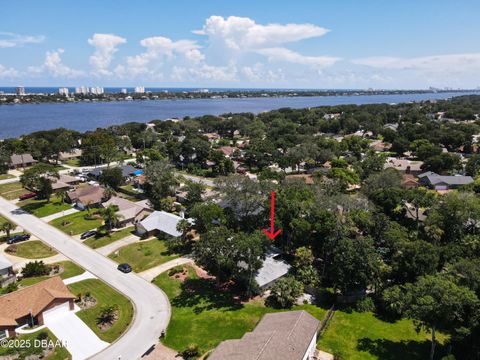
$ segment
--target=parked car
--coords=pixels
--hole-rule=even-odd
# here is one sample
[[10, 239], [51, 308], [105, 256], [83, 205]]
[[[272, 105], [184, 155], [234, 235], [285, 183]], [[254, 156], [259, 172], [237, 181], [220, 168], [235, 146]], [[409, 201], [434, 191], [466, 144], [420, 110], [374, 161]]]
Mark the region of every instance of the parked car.
[[80, 239], [82, 239], [83, 240], [96, 235], [99, 233], [95, 230], [89, 230], [91, 231], [87, 231], [83, 233], [82, 232]]
[[130, 265], [126, 263], [121, 263], [123, 264], [119, 264], [117, 268], [120, 271], [124, 273], [128, 273], [132, 271], [132, 269]]
[[14, 244], [20, 242], [25, 241], [30, 239], [30, 235], [28, 234], [18, 234], [7, 240], [7, 244]]
[[37, 196], [37, 194], [33, 192], [29, 193], [27, 193], [19, 196], [20, 201], [21, 200], [25, 200], [33, 198]]

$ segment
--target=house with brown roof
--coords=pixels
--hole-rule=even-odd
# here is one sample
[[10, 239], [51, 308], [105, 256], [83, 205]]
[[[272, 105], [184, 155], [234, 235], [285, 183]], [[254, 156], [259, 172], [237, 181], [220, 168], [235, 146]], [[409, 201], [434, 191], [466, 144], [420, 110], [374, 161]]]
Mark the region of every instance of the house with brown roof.
[[52, 188], [54, 192], [71, 189], [80, 182], [80, 179], [69, 175], [64, 174], [60, 174], [59, 178], [53, 177], [50, 178], [52, 182]]
[[125, 226], [129, 224], [133, 225], [140, 221], [153, 212], [148, 202], [144, 201], [134, 202], [128, 200], [120, 197], [113, 196], [108, 200], [101, 205], [106, 208], [111, 205], [116, 206], [118, 209], [116, 213], [118, 215], [119, 219], [117, 226]]
[[11, 155], [10, 160], [10, 167], [15, 169], [20, 168], [24, 168], [32, 165], [38, 162], [37, 160], [33, 159], [32, 155], [28, 153], [23, 153], [25, 154], [15, 154]]
[[229, 146], [223, 146], [217, 149], [217, 150], [221, 152], [228, 158], [230, 158], [233, 154], [235, 152], [236, 148]]
[[59, 156], [59, 160], [63, 162], [64, 161], [68, 161], [68, 160], [80, 158], [82, 155], [82, 150], [80, 149], [73, 149], [72, 151], [68, 152], [60, 152]]
[[405, 159], [399, 159], [390, 157], [385, 160], [384, 169], [393, 168], [403, 173], [416, 175], [422, 173], [422, 169], [423, 161], [413, 161]]
[[88, 206], [97, 206], [101, 204], [104, 199], [105, 195], [105, 189], [100, 186], [86, 185], [88, 186], [79, 187], [73, 191], [67, 193], [68, 199], [80, 209], [84, 209]]
[[209, 357], [209, 360], [313, 360], [316, 352], [317, 333], [319, 328], [320, 322], [307, 312], [303, 311], [292, 311], [266, 314], [252, 332], [248, 332], [240, 340], [226, 340], [219, 344]]
[[48, 313], [57, 310], [61, 307], [68, 307], [69, 310], [73, 311], [75, 297], [68, 289], [59, 276], [56, 276], [51, 278], [2, 296], [0, 296], [0, 339], [16, 335], [15, 329], [25, 324], [34, 325], [43, 325], [44, 321], [44, 315]]

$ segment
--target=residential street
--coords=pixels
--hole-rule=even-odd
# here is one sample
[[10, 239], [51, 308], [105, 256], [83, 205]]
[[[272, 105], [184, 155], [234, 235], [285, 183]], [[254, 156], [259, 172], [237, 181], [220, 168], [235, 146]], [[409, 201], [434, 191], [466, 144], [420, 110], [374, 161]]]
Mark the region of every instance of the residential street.
[[135, 317], [130, 327], [124, 335], [106, 349], [95, 355], [91, 359], [128, 359], [137, 360], [152, 346], [157, 344], [161, 331], [167, 327], [170, 317], [171, 311], [168, 299], [164, 292], [152, 284], [146, 281], [136, 274], [124, 274], [117, 270], [117, 264], [111, 260], [98, 253], [36, 217], [23, 211], [5, 199], [0, 198], [0, 214], [21, 226], [27, 231], [31, 233], [55, 249], [129, 298], [135, 307]]

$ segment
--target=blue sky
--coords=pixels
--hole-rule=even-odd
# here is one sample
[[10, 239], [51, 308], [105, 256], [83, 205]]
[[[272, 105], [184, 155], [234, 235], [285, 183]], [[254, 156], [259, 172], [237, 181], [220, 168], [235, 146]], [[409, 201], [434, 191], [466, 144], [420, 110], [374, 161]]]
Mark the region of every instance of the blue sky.
[[396, 88], [457, 87], [470, 88], [480, 86], [480, 24], [478, 17], [480, 1], [423, 0], [419, 1], [350, 0], [244, 1], [192, 0], [162, 1], [85, 0], [76, 2], [51, 0], [40, 1], [3, 2], [0, 14], [0, 85], [51, 86], [99, 85], [104, 86], [211, 87]]

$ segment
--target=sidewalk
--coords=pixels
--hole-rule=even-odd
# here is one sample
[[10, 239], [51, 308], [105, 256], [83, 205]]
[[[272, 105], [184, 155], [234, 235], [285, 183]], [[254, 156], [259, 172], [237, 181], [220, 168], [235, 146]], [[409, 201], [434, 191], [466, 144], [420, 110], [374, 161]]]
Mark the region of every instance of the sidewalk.
[[146, 281], [150, 282], [157, 277], [157, 276], [166, 271], [177, 266], [187, 264], [193, 264], [193, 260], [188, 258], [178, 258], [165, 263], [139, 273], [137, 274], [146, 280]]
[[105, 246], [95, 249], [96, 251], [105, 256], [107, 256], [117, 250], [124, 246], [138, 242], [141, 240], [139, 236], [134, 235], [130, 235], [128, 236], [123, 238]]
[[79, 212], [79, 210], [75, 208], [73, 208], [63, 211], [61, 211], [57, 213], [47, 216], [41, 218], [41, 220], [42, 220], [48, 223], [49, 222], [55, 219], [71, 214], [78, 212]]

